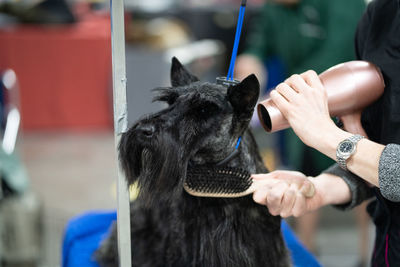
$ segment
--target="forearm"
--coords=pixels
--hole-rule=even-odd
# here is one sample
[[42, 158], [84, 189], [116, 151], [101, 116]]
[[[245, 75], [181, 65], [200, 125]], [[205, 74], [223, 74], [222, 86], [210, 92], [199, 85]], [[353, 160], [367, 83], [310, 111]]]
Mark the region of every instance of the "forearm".
[[[311, 180], [315, 187], [316, 193], [316, 197], [320, 198], [320, 207], [328, 205], [337, 205], [344, 204], [350, 202], [351, 198], [351, 192], [347, 184], [344, 180], [339, 177], [332, 174], [327, 173], [323, 173]], [[310, 209], [314, 210], [315, 208]]]
[[347, 185], [351, 193], [351, 198], [349, 202], [334, 205], [338, 208], [344, 210], [348, 210], [353, 208], [373, 196], [373, 191], [371, 187], [361, 178], [350, 172], [344, 170], [336, 164], [334, 164], [322, 173], [325, 173], [340, 177]]
[[[385, 146], [371, 141], [365, 138], [358, 142], [356, 151], [347, 161], [347, 166], [348, 170], [357, 175], [366, 181], [378, 187], [379, 187], [379, 163], [380, 157]], [[351, 134], [336, 127], [327, 130], [321, 136], [319, 143], [314, 145], [316, 149], [333, 159], [336, 160], [336, 149], [339, 143], [353, 134]]]

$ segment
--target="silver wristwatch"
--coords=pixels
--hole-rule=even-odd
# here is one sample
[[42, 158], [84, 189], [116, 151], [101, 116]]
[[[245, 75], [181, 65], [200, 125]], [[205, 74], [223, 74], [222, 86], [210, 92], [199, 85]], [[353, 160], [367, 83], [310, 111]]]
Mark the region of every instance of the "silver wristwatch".
[[355, 152], [357, 143], [365, 136], [358, 135], [354, 135], [339, 143], [336, 150], [336, 159], [338, 164], [342, 169], [347, 170], [347, 161]]

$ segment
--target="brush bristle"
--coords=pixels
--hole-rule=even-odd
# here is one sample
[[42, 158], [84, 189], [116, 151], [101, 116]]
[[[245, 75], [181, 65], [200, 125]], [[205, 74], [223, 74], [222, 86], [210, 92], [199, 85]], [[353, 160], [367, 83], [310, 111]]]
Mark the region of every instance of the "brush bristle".
[[187, 172], [187, 176], [185, 182], [186, 188], [193, 192], [201, 194], [221, 194], [225, 195], [230, 194], [234, 195], [245, 191], [251, 186], [252, 182], [250, 173], [245, 170], [237, 168], [221, 167], [196, 166], [198, 167], [189, 168]]

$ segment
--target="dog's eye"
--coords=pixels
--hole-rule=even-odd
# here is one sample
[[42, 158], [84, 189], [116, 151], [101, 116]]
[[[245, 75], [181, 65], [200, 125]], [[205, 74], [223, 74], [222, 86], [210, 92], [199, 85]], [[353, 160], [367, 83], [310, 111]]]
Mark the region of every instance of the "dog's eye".
[[164, 101], [168, 103], [168, 105], [170, 105], [174, 104], [178, 97], [177, 95], [173, 95], [173, 96], [168, 97], [166, 101]]
[[196, 109], [196, 114], [198, 115], [204, 119], [210, 117], [214, 115], [219, 112], [219, 107], [216, 105], [212, 103], [207, 103], [200, 106]]

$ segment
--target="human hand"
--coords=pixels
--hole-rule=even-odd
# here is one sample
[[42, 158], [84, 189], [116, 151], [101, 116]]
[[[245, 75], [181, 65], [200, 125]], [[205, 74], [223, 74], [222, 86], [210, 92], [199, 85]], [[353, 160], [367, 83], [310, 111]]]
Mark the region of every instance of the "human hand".
[[275, 216], [278, 215], [285, 217], [293, 216], [298, 217], [310, 211], [315, 210], [322, 206], [323, 202], [321, 194], [316, 189], [312, 181], [303, 174], [295, 171], [275, 171], [267, 174], [257, 174], [251, 175], [255, 182], [260, 183], [257, 189], [253, 194], [253, 198], [255, 202], [267, 206], [271, 214]]
[[329, 114], [327, 93], [318, 76], [314, 71], [308, 71], [299, 75], [293, 75], [282, 83], [277, 86], [275, 90], [271, 91], [270, 96], [273, 101], [288, 121], [298, 137], [307, 145], [318, 149], [327, 134], [331, 133], [335, 129], [339, 130], [331, 119]]

